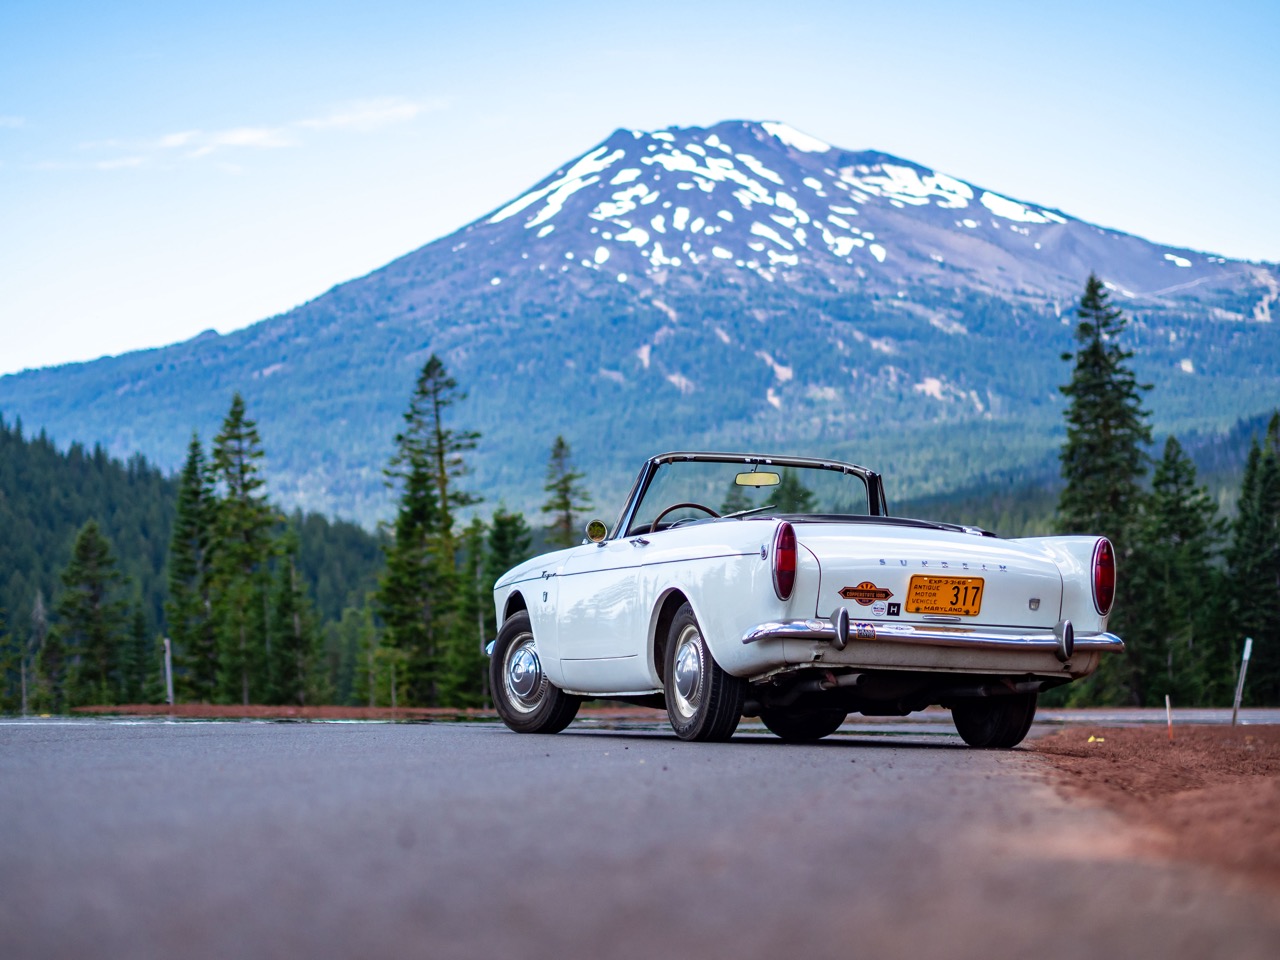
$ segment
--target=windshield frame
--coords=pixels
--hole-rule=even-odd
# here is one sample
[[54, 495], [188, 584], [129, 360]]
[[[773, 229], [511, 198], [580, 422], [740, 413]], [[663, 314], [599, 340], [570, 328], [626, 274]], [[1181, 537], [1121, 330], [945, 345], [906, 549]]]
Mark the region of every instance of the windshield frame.
[[712, 452], [675, 451], [656, 455], [645, 462], [613, 530], [607, 539], [626, 539], [625, 535], [659, 468], [665, 464], [678, 461], [743, 464], [749, 466], [765, 466], [825, 469], [858, 477], [867, 485], [869, 517], [889, 516], [881, 476], [874, 471], [857, 465], [835, 460], [802, 457]]

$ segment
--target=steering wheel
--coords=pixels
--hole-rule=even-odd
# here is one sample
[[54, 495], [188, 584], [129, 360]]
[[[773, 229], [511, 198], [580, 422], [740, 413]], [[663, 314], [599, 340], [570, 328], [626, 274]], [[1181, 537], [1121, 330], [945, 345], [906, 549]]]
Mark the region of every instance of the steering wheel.
[[661, 510], [652, 523], [649, 532], [651, 534], [657, 531], [659, 522], [668, 514], [678, 509], [685, 508], [694, 508], [705, 512], [715, 519], [721, 517], [716, 511], [702, 504], [691, 502], [681, 502], [669, 506]]

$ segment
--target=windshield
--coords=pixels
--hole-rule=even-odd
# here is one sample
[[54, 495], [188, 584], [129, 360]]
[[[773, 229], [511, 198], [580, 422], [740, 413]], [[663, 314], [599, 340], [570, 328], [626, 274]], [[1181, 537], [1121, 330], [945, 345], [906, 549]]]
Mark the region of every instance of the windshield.
[[[659, 464], [632, 519], [627, 536], [648, 532], [659, 517], [658, 529], [665, 529], [679, 522], [758, 511], [762, 514], [791, 514], [866, 515], [870, 513], [867, 485], [860, 476], [829, 468], [736, 462], [714, 462], [678, 460]], [[680, 507], [662, 515], [669, 508], [680, 503], [700, 505]]]

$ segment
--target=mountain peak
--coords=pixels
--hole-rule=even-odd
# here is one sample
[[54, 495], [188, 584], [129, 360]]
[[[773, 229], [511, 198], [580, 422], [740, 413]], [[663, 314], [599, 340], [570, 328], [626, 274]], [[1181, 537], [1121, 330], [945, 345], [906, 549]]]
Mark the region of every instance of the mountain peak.
[[844, 150], [780, 121], [732, 120], [705, 127], [672, 127], [651, 132], [623, 128], [463, 232], [496, 246], [519, 245], [529, 270], [567, 272], [580, 268], [663, 283], [685, 269], [752, 275], [770, 281], [896, 292], [904, 282], [955, 288], [958, 273], [967, 277], [965, 284], [996, 292], [1057, 300], [1073, 294], [1090, 271], [1105, 274], [1124, 297], [1154, 298], [1240, 273], [1240, 265], [1190, 251], [1168, 248], [1086, 224], [1050, 206], [1016, 199], [877, 150]]

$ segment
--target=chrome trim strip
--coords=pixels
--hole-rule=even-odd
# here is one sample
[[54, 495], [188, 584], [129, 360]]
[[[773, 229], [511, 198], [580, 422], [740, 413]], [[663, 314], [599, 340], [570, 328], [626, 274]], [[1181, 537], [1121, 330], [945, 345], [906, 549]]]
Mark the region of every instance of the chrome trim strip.
[[[874, 631], [874, 642], [884, 642], [947, 647], [1056, 652], [1060, 650], [1060, 642], [1053, 629], [946, 627], [938, 625], [918, 626], [907, 624], [890, 624], [877, 621], [852, 624], [848, 634], [850, 644], [873, 639], [865, 636], [867, 627]], [[829, 619], [816, 619], [764, 622], [744, 633], [740, 642], [747, 644], [769, 640], [815, 640], [836, 644], [838, 640], [837, 630]], [[1097, 651], [1123, 651], [1124, 643], [1117, 635], [1105, 633], [1074, 635], [1074, 650], [1082, 652]]]

